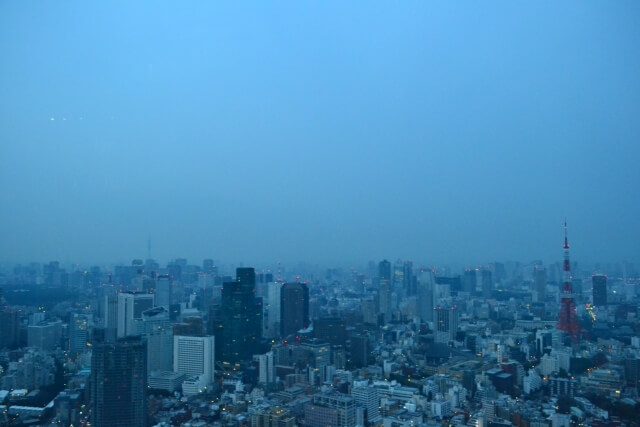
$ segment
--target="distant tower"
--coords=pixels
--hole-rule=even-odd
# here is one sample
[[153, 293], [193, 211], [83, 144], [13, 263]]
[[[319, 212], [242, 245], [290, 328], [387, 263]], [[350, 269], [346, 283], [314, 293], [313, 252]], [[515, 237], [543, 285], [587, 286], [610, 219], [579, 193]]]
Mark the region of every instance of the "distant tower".
[[567, 234], [567, 225], [565, 220], [564, 228], [565, 232], [564, 251], [563, 274], [563, 283], [561, 303], [557, 326], [558, 330], [565, 332], [575, 341], [577, 340], [579, 334], [582, 330], [577, 319], [571, 280], [570, 267], [570, 255]]

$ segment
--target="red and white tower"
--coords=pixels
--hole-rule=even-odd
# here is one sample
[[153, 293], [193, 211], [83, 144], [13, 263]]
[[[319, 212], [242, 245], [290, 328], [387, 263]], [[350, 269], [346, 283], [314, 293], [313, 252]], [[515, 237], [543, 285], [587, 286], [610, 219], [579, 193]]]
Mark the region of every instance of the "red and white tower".
[[563, 274], [563, 285], [561, 299], [561, 305], [557, 325], [557, 329], [567, 333], [575, 342], [578, 338], [578, 335], [583, 331], [577, 319], [576, 310], [572, 288], [570, 266], [570, 254], [567, 233], [567, 224], [565, 219], [564, 227], [565, 233], [565, 237], [563, 249], [564, 253]]

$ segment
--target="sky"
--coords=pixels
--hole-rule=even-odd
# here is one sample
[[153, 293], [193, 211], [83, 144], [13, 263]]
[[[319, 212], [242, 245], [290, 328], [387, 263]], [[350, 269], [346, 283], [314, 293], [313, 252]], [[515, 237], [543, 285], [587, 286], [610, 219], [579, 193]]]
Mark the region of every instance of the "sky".
[[149, 238], [152, 257], [164, 262], [182, 256], [198, 264], [202, 258], [249, 263], [305, 261], [333, 265], [384, 259], [410, 259], [429, 264], [453, 262], [472, 266], [498, 260], [558, 262], [562, 257], [563, 221], [567, 218], [574, 260], [640, 262], [640, 3], [634, 1], [598, 2], [423, 2], [287, 1], [261, 2], [159, 1], [113, 2], [0, 0], [0, 262], [123, 262], [146, 257]]

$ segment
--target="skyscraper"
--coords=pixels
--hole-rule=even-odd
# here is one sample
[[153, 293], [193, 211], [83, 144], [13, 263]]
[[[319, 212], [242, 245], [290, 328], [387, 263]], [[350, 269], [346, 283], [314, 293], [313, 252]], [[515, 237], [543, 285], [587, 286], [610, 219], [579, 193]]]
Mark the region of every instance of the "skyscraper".
[[403, 265], [403, 288], [405, 296], [412, 296], [416, 294], [415, 284], [416, 284], [415, 278], [413, 274], [413, 261], [405, 261]]
[[74, 355], [83, 352], [86, 347], [87, 341], [87, 327], [88, 321], [86, 315], [77, 314], [73, 314], [70, 319], [69, 326], [69, 349], [71, 354]]
[[222, 327], [216, 329], [216, 340], [221, 347], [221, 362], [226, 366], [230, 367], [238, 364], [243, 361], [248, 361], [257, 352], [259, 343], [262, 337], [262, 313], [261, 300], [255, 297], [255, 272], [253, 268], [237, 268], [236, 273], [236, 282], [226, 282], [222, 290], [221, 307], [221, 313]]
[[434, 274], [431, 270], [427, 270], [420, 272], [418, 279], [417, 300], [418, 309], [417, 311], [419, 316], [424, 322], [433, 320], [434, 309], [434, 285], [435, 281]]
[[475, 269], [466, 269], [464, 273], [463, 280], [463, 291], [472, 294], [474, 294], [476, 291], [477, 278]]
[[165, 307], [168, 309], [172, 302], [172, 283], [171, 279], [169, 275], [162, 275], [157, 278], [156, 291], [156, 300], [155, 305]]
[[379, 263], [378, 270], [379, 298], [379, 312], [384, 315], [385, 323], [390, 320], [392, 311], [391, 302], [391, 262], [384, 260]]
[[493, 284], [492, 273], [490, 270], [482, 268], [481, 272], [481, 276], [482, 294], [484, 298], [490, 298], [492, 294], [493, 290]]
[[536, 265], [534, 272], [534, 289], [537, 294], [537, 301], [541, 302], [545, 301], [546, 297], [546, 290], [547, 278], [546, 269]]
[[309, 290], [306, 284], [300, 283], [286, 283], [281, 288], [281, 300], [280, 307], [281, 313], [280, 320], [282, 338], [296, 333], [300, 330], [309, 327]]
[[603, 275], [593, 275], [592, 278], [593, 304], [597, 307], [603, 307], [607, 305], [607, 276]]
[[93, 344], [90, 391], [92, 412], [91, 413], [91, 425], [98, 427], [145, 427], [147, 423], [147, 383], [146, 360], [146, 346], [140, 337], [126, 337], [114, 343], [97, 342]]

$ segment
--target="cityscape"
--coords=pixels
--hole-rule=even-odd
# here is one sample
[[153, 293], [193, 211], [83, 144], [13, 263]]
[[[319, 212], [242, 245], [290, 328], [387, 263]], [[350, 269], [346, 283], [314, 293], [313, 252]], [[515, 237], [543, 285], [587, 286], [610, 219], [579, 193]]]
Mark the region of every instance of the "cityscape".
[[0, 0], [0, 427], [640, 427], [640, 1], [633, 1], [350, 1]]
[[181, 257], [162, 266], [150, 258], [112, 267], [30, 263], [1, 271], [2, 305], [0, 312], [0, 374], [1, 423], [5, 425], [184, 426], [517, 426], [636, 425], [640, 384], [640, 324], [638, 299], [640, 276], [632, 263], [622, 262], [591, 272], [571, 260], [567, 222], [563, 244], [558, 246], [559, 262], [546, 265], [541, 262], [495, 262], [461, 271], [416, 265], [408, 260], [370, 262], [361, 269], [339, 268], [299, 272], [278, 263], [274, 268], [236, 267], [234, 272], [218, 267], [212, 258], [193, 265]]

